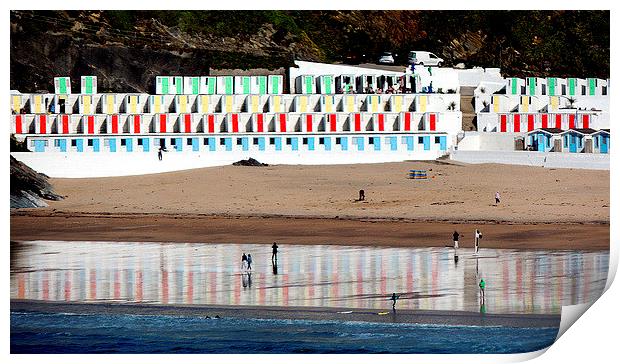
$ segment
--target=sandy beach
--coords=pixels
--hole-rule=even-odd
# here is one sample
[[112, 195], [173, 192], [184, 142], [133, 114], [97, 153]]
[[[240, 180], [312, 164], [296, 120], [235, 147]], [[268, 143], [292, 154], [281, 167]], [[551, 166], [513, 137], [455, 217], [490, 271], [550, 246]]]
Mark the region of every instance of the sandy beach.
[[[329, 166], [297, 166], [241, 167], [229, 166], [141, 176], [87, 179], [50, 179], [56, 191], [67, 198], [51, 203], [49, 208], [11, 211], [11, 240], [49, 239], [66, 240], [223, 242], [249, 241], [270, 244], [274, 240], [286, 243], [309, 244], [346, 244], [412, 246], [443, 246], [451, 244], [451, 234], [455, 229], [463, 234], [462, 247], [472, 245], [473, 230], [480, 228], [485, 234], [482, 246], [498, 248], [573, 249], [606, 250], [609, 246], [609, 171], [559, 169], [491, 164], [477, 165], [458, 165], [433, 162], [403, 162], [399, 163]], [[406, 178], [410, 169], [428, 170], [429, 180], [413, 180]], [[365, 189], [366, 201], [357, 201], [359, 189]], [[500, 205], [493, 204], [496, 190], [502, 195]]]

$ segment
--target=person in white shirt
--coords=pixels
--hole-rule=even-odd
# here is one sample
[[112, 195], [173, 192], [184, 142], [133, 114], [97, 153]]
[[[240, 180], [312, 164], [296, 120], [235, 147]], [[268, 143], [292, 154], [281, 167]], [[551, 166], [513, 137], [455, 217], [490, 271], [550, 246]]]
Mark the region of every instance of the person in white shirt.
[[477, 229], [476, 228], [475, 235], [475, 239], [474, 244], [475, 242], [474, 250], [474, 254], [477, 255], [479, 250], [479, 241], [482, 237], [482, 233]]

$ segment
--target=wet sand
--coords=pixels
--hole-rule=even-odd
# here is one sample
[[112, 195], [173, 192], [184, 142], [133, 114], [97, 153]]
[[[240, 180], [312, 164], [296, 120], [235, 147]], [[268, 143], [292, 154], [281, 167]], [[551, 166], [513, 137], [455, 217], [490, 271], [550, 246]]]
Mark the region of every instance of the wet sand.
[[[243, 306], [236, 306], [162, 305], [95, 303], [53, 303], [38, 301], [11, 300], [11, 311], [19, 311], [88, 314], [94, 312], [103, 314], [165, 315], [210, 317], [214, 320], [216, 315], [222, 317], [274, 319], [330, 320], [422, 324], [452, 325], [498, 326], [517, 327], [559, 327], [561, 316], [557, 315], [525, 314], [487, 314], [459, 311], [398, 310], [394, 312], [390, 310], [384, 311], [369, 309], [361, 309], [305, 307]], [[388, 312], [380, 316], [378, 312]], [[341, 313], [349, 311], [353, 311], [347, 314]]]
[[264, 216], [260, 217], [236, 216], [214, 216], [190, 214], [98, 213], [78, 213], [44, 210], [13, 211], [11, 217], [11, 240], [19, 241], [36, 240], [182, 242], [219, 243], [257, 243], [272, 244], [275, 240], [280, 244], [324, 244], [411, 247], [436, 247], [453, 246], [452, 234], [455, 229], [462, 234], [460, 247], [473, 248], [473, 234], [476, 228], [483, 232], [482, 248], [609, 250], [609, 224], [601, 223], [579, 224], [563, 224], [541, 223], [537, 224], [441, 221], [418, 221], [401, 219], [341, 218], [317, 218]]

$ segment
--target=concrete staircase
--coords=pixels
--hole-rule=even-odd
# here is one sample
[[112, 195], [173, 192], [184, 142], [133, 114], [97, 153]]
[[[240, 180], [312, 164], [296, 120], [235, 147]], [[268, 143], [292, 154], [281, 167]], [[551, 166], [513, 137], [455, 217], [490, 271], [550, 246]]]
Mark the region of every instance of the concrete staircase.
[[460, 87], [460, 107], [462, 114], [462, 130], [467, 131], [471, 131], [478, 130], [474, 124], [474, 119], [476, 115], [474, 109], [473, 100], [474, 102], [474, 91], [475, 87]]

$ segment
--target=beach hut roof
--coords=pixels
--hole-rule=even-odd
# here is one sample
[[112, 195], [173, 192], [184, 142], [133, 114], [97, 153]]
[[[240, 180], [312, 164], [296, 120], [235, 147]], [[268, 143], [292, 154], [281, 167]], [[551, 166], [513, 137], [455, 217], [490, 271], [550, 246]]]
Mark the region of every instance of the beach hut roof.
[[562, 129], [554, 128], [539, 128], [528, 132], [528, 134], [532, 134], [537, 133], [542, 131], [543, 132], [550, 134], [559, 134], [563, 132], [563, 130]]
[[592, 134], [601, 134], [606, 133], [604, 134], [610, 135], [610, 129], [601, 129]]
[[563, 132], [561, 133], [564, 134], [570, 132], [576, 132], [583, 135], [590, 135], [597, 132], [597, 130], [589, 128], [572, 128], [574, 129], [570, 129]]

